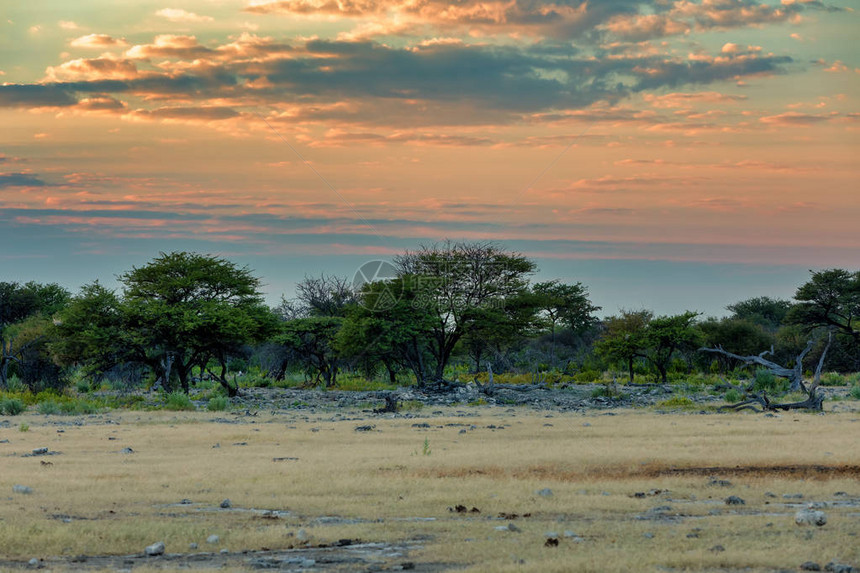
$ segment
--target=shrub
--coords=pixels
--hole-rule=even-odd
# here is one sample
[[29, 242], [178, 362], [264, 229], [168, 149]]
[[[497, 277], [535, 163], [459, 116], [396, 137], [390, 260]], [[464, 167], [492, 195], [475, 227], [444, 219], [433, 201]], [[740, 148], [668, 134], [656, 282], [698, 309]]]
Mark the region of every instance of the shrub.
[[599, 381], [602, 379], [602, 374], [594, 370], [583, 370], [583, 371], [576, 373], [573, 377], [576, 382], [583, 383], [589, 383]]
[[89, 382], [86, 380], [79, 380], [76, 384], [76, 390], [80, 393], [84, 394], [90, 392], [91, 388]]
[[764, 369], [757, 369], [755, 374], [754, 389], [758, 391], [785, 392], [788, 387], [788, 380], [777, 378], [771, 371]]
[[69, 415], [86, 415], [98, 413], [99, 409], [98, 405], [87, 400], [81, 399], [71, 399], [60, 403], [59, 408], [62, 413]]
[[855, 399], [860, 400], [860, 384], [857, 384], [852, 387], [850, 391], [850, 396]]
[[658, 407], [681, 407], [681, 408], [694, 406], [695, 404], [689, 397], [683, 396], [674, 396], [666, 400], [660, 402], [655, 405]]
[[178, 411], [183, 410], [194, 410], [196, 409], [189, 396], [183, 392], [177, 391], [167, 394], [164, 407], [165, 409]]
[[725, 397], [726, 402], [731, 403], [736, 403], [740, 401], [740, 395], [738, 391], [734, 389], [731, 389], [726, 392]]
[[57, 414], [60, 412], [60, 408], [58, 404], [53, 400], [46, 400], [48, 401], [41, 402], [38, 407], [39, 414], [48, 415]]
[[847, 383], [846, 377], [844, 377], [840, 374], [836, 372], [826, 372], [821, 375], [820, 381], [821, 385], [826, 386], [841, 386]]
[[20, 415], [26, 408], [26, 406], [22, 400], [15, 398], [4, 398], [0, 403], [0, 414], [11, 416]]
[[223, 411], [227, 409], [229, 405], [229, 401], [227, 397], [223, 396], [216, 396], [211, 398], [210, 398], [207, 404], [207, 409], [210, 411]]

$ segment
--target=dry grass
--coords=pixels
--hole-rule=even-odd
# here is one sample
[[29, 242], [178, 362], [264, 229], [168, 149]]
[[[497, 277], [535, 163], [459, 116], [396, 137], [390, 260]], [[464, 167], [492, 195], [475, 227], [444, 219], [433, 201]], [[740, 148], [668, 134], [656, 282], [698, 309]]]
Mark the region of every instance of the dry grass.
[[[298, 546], [297, 531], [303, 528], [314, 545], [347, 537], [365, 540], [426, 539], [423, 549], [411, 559], [466, 565], [470, 571], [615, 571], [671, 569], [701, 571], [794, 569], [805, 560], [858, 562], [858, 507], [831, 507], [828, 525], [813, 532], [793, 525], [794, 510], [781, 494], [803, 493], [803, 501], [832, 501], [834, 492], [846, 491], [858, 501], [859, 427], [854, 414], [787, 414], [774, 419], [751, 414], [693, 415], [625, 411], [613, 416], [539, 413], [487, 408], [457, 416], [455, 410], [420, 419], [384, 418], [350, 421], [336, 414], [243, 418], [238, 425], [213, 422], [220, 415], [204, 413], [127, 412], [87, 418], [84, 426], [55, 426], [53, 418], [31, 415], [15, 418], [30, 425], [29, 432], [0, 428], [0, 483], [0, 552], [10, 558], [137, 553], [154, 541], [166, 540], [169, 551], [181, 552], [215, 532], [222, 538], [219, 547], [235, 550]], [[520, 533], [495, 531], [501, 512], [531, 515], [514, 520]], [[544, 548], [544, 533], [574, 531], [583, 541], [561, 538], [558, 547]], [[684, 519], [635, 519], [662, 504]], [[20, 456], [44, 445], [63, 454], [41, 457]], [[732, 487], [708, 486], [708, 475], [732, 479]], [[745, 498], [745, 506], [727, 506], [721, 501], [730, 494]], [[480, 508], [481, 514], [449, 512], [456, 504]], [[11, 494], [13, 483], [33, 487], [31, 495]], [[290, 512], [274, 520], [250, 509]], [[669, 490], [658, 495], [632, 499], [633, 492]], [[373, 432], [355, 432], [356, 425], [375, 423]], [[234, 509], [221, 510], [218, 504], [229, 497]], [[412, 428], [415, 422], [429, 422], [430, 429]], [[536, 495], [541, 488], [551, 488], [553, 496]], [[424, 455], [426, 437], [431, 455]], [[133, 454], [118, 453], [129, 446]]]

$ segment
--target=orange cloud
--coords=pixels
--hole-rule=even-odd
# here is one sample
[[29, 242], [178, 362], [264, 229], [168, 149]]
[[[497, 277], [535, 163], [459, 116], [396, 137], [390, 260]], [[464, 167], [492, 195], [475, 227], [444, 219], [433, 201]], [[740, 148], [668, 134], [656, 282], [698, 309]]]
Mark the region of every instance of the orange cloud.
[[73, 47], [91, 49], [103, 49], [115, 47], [124, 47], [128, 43], [123, 39], [114, 38], [109, 35], [103, 34], [89, 34], [72, 40], [69, 44]]

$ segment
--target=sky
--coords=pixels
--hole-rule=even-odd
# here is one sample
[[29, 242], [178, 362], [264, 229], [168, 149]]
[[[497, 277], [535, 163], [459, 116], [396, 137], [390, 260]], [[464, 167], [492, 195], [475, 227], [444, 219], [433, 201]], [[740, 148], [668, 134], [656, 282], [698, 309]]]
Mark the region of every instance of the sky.
[[292, 295], [297, 281], [324, 273], [351, 277], [362, 264], [442, 240], [493, 241], [536, 260], [541, 270], [534, 279], [583, 283], [604, 316], [625, 309], [649, 308], [661, 314], [694, 310], [720, 317], [730, 303], [761, 295], [789, 298], [815, 268], [860, 269], [860, 0], [453, 0], [166, 0], [119, 3], [100, 0], [0, 2], [0, 280], [58, 282], [73, 291], [94, 280], [116, 287], [116, 275], [168, 251], [185, 250], [218, 255], [251, 268], [262, 278], [269, 302]]

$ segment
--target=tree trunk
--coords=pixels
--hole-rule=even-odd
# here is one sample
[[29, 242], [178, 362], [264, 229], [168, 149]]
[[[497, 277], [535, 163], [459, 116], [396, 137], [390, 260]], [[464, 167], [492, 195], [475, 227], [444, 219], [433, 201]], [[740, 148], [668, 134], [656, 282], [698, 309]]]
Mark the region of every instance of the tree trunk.
[[634, 382], [634, 357], [630, 357], [629, 356], [628, 361], [629, 383], [632, 385]]

